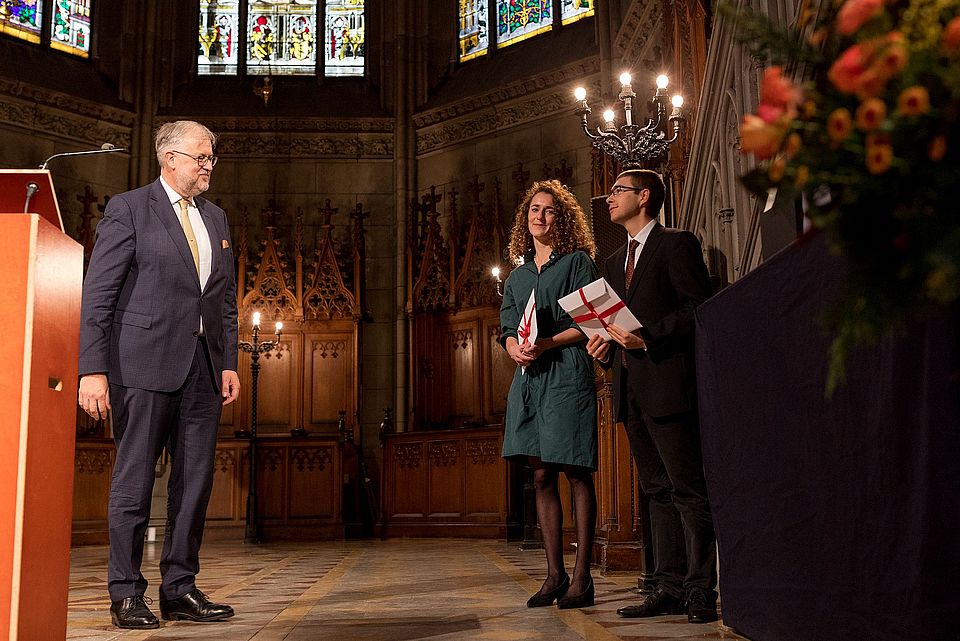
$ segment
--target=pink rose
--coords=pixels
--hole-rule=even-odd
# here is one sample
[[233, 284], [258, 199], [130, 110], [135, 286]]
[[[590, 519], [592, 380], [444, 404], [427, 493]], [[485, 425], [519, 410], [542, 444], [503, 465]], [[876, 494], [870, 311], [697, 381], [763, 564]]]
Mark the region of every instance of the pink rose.
[[758, 108], [758, 113], [767, 123], [772, 123], [786, 111], [790, 118], [794, 117], [796, 108], [802, 97], [802, 92], [790, 79], [783, 76], [781, 67], [773, 66], [765, 70], [760, 89], [761, 105], [766, 107], [763, 114]]
[[850, 35], [856, 31], [871, 18], [879, 12], [883, 5], [883, 0], [847, 0], [838, 12], [836, 23], [837, 31], [843, 35]]

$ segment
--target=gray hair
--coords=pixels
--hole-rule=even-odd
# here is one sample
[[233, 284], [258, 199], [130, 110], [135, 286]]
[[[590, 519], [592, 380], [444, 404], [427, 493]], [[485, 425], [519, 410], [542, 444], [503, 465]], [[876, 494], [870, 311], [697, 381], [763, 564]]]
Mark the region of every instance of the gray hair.
[[163, 167], [163, 159], [166, 152], [179, 145], [186, 139], [196, 136], [208, 138], [212, 146], [216, 146], [217, 136], [206, 127], [198, 122], [187, 120], [182, 120], [163, 124], [158, 129], [155, 136], [155, 145], [158, 162]]

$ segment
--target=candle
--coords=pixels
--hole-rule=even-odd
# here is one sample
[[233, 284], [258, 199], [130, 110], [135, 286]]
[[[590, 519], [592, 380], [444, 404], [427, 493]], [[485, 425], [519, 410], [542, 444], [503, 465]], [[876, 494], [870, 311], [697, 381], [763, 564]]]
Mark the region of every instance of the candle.
[[281, 334], [282, 326], [283, 328], [283, 323], [278, 321], [276, 324], [275, 328], [275, 332], [278, 338]]
[[261, 317], [261, 313], [258, 311], [253, 313], [252, 324], [255, 329], [259, 329], [260, 325]]

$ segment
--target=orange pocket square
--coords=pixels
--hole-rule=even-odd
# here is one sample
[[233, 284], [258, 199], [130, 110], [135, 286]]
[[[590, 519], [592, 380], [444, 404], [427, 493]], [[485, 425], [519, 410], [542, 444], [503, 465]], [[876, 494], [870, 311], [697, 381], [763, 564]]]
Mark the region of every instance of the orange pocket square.
[[229, 242], [225, 239], [223, 239], [222, 242], [222, 248], [225, 249], [229, 248]]

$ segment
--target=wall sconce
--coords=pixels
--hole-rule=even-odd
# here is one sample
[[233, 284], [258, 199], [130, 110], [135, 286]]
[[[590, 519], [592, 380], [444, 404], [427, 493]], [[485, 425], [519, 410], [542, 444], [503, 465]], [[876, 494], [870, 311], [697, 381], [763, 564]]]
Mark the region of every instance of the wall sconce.
[[253, 93], [262, 99], [265, 107], [267, 106], [274, 91], [272, 77], [268, 75], [259, 77], [254, 82], [253, 89]]

